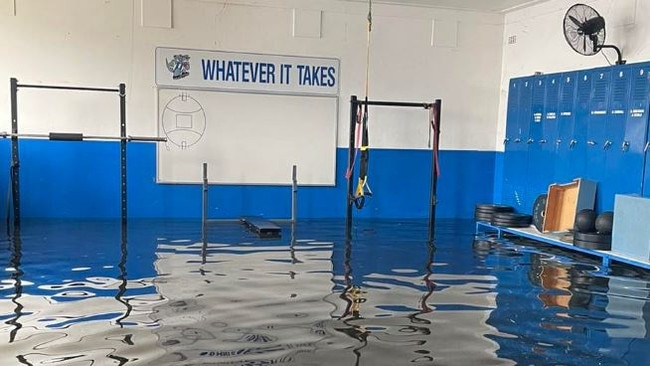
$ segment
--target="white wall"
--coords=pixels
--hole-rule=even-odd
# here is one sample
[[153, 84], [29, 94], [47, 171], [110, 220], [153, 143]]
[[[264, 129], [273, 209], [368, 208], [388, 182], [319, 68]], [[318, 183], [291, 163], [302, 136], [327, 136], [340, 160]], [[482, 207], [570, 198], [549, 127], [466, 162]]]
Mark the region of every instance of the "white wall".
[[[583, 56], [575, 52], [567, 43], [563, 34], [563, 19], [566, 12], [577, 1], [571, 0], [552, 0], [530, 7], [509, 13], [505, 17], [504, 44], [509, 36], [516, 36], [517, 40], [515, 44], [504, 46], [502, 79], [497, 138], [496, 147], [503, 152], [503, 139], [505, 134], [508, 85], [510, 78], [514, 77], [530, 75], [537, 71], [549, 73], [603, 66], [608, 65], [607, 57], [612, 64], [616, 61], [616, 51], [607, 49], [591, 57]], [[594, 0], [582, 2], [595, 8], [606, 21], [606, 44], [616, 44], [622, 51], [623, 57], [629, 63], [647, 61], [650, 57], [650, 17], [650, 0]]]
[[[3, 2], [0, 9], [3, 56], [0, 60], [0, 89], [0, 131], [10, 131], [9, 77], [17, 77], [20, 83], [102, 86], [115, 86], [122, 81], [127, 84], [128, 134], [156, 136], [157, 131], [154, 78], [154, 50], [157, 46], [292, 55], [334, 57], [341, 59], [339, 127], [339, 146], [346, 146], [349, 117], [349, 98], [353, 93], [363, 97], [365, 77], [367, 3], [330, 0], [246, 0], [212, 1], [202, 0], [144, 0], [146, 22], [159, 27], [143, 26], [142, 0], [16, 0]], [[503, 15], [404, 6], [373, 4], [374, 23], [371, 46], [370, 99], [429, 102], [436, 98], [443, 99], [443, 133], [441, 145], [442, 149], [494, 150], [499, 106], [503, 35]], [[62, 131], [112, 135], [118, 135], [117, 98], [111, 95], [33, 91], [22, 89], [19, 94], [20, 132], [39, 132]], [[425, 148], [427, 143], [427, 114], [423, 110], [371, 110], [371, 140], [375, 147]], [[321, 38], [292, 36], [294, 8], [322, 11]], [[436, 33], [432, 36], [434, 20]]]

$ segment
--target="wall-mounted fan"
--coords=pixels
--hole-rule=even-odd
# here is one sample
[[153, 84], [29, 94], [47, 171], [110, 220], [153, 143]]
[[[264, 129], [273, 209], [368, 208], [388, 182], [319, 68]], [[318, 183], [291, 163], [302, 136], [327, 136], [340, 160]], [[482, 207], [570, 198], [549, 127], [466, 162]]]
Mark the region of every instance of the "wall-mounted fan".
[[589, 6], [584, 4], [575, 4], [569, 8], [564, 17], [564, 34], [565, 38], [571, 47], [577, 52], [583, 55], [589, 56], [594, 55], [599, 52], [604, 48], [611, 48], [617, 51], [618, 58], [617, 64], [625, 64], [625, 60], [623, 60], [620, 49], [613, 45], [604, 45], [606, 35], [605, 26], [605, 20], [596, 10]]

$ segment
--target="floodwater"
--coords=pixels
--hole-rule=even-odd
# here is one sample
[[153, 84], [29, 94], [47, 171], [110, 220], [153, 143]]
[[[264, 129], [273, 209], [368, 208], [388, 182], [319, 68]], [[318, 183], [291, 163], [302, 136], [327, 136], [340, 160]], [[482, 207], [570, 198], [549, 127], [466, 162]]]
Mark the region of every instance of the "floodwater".
[[439, 220], [434, 244], [427, 243], [426, 221], [356, 221], [352, 240], [345, 241], [343, 220], [303, 221], [293, 227], [283, 224], [281, 239], [259, 239], [237, 222], [212, 223], [203, 239], [200, 222], [135, 220], [124, 233], [118, 221], [25, 221], [18, 236], [4, 235], [0, 260], [0, 365], [426, 365], [650, 365], [650, 273], [627, 266], [600, 267], [600, 261], [521, 239], [475, 238], [472, 221]]

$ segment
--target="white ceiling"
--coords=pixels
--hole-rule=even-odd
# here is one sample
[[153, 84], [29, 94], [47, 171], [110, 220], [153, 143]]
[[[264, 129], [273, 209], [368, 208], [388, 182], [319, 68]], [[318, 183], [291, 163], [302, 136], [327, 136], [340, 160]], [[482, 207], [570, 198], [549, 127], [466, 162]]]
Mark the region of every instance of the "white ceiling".
[[[479, 11], [482, 12], [505, 12], [527, 6], [546, 1], [549, 0], [373, 0], [373, 3], [389, 3], [407, 5], [411, 5], [442, 8]], [[368, 2], [368, 0], [350, 0], [348, 1], [364, 2]]]

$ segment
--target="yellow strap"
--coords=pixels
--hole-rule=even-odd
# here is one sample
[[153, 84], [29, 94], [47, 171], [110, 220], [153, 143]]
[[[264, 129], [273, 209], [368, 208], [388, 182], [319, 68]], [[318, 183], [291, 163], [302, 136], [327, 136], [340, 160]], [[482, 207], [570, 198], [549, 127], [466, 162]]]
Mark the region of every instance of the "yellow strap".
[[366, 179], [368, 178], [359, 178], [358, 183], [356, 190], [356, 197], [361, 197], [365, 195], [364, 188], [366, 184]]

